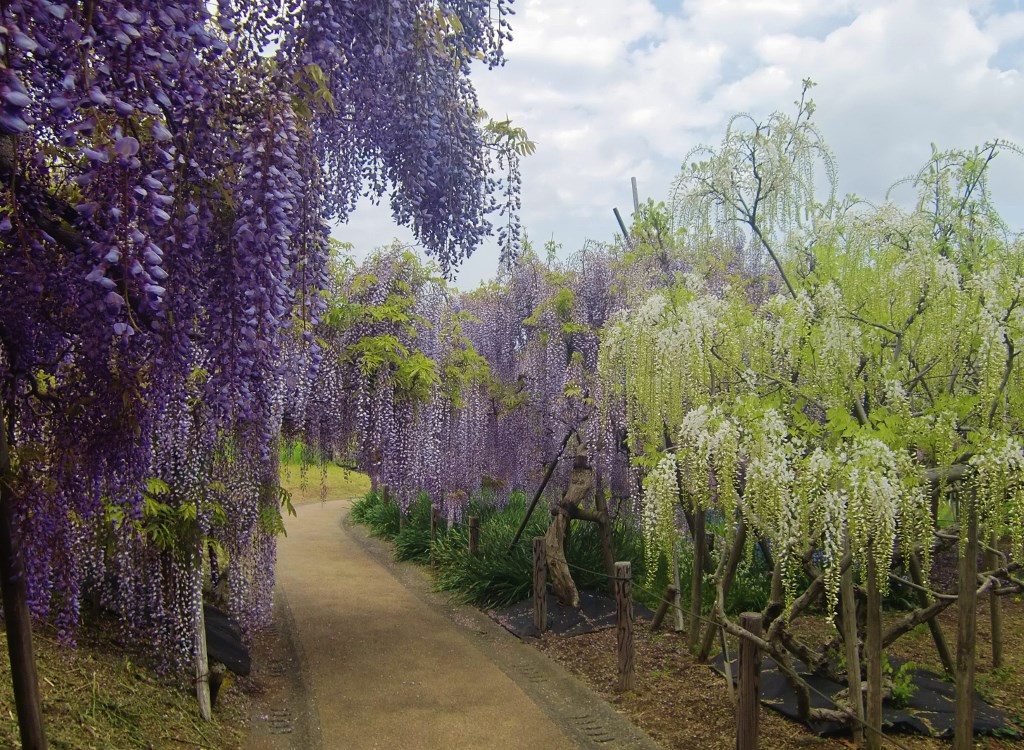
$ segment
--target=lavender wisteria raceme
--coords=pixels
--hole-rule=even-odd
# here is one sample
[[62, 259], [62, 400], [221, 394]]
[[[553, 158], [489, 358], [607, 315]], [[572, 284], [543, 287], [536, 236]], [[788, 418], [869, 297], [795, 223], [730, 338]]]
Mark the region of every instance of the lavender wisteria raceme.
[[[242, 2], [99, 0], [85, 4], [15, 0], [0, 5], [0, 391], [14, 455], [16, 537], [35, 614], [53, 616], [69, 634], [76, 624], [83, 587], [98, 586], [132, 629], [156, 622], [172, 664], [187, 652], [205, 556], [200, 550], [156, 543], [166, 527], [214, 541], [230, 560], [232, 608], [247, 630], [266, 617], [280, 510], [275, 446], [286, 399], [307, 384], [330, 345], [319, 346], [312, 333], [326, 311], [321, 292], [330, 282], [328, 220], [345, 218], [363, 187], [391, 198], [396, 218], [408, 224], [446, 270], [473, 251], [489, 229], [489, 158], [469, 77], [471, 59], [500, 65], [511, 3], [334, 1]], [[102, 587], [116, 577], [117, 595]]]

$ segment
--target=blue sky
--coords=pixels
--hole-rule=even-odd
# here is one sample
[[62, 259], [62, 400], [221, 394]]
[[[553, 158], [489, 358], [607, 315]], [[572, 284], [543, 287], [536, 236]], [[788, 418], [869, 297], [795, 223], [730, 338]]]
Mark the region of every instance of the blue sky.
[[[699, 143], [717, 144], [731, 115], [743, 110], [762, 120], [775, 110], [791, 111], [804, 77], [815, 80], [816, 122], [837, 158], [840, 194], [853, 193], [878, 201], [893, 182], [916, 171], [927, 160], [932, 142], [941, 148], [970, 147], [996, 137], [1024, 144], [1024, 10], [1021, 0], [691, 0], [517, 0], [507, 66], [495, 71], [479, 70], [474, 79], [483, 107], [494, 116], [508, 116], [538, 143], [537, 153], [524, 162], [523, 224], [537, 245], [554, 238], [568, 254], [589, 238], [609, 241], [617, 230], [611, 208], [631, 210], [630, 176], [637, 176], [641, 196], [664, 200], [686, 154]], [[391, 222], [387, 209], [362, 202], [348, 223], [334, 232], [362, 254], [395, 238], [410, 240], [409, 233]], [[994, 164], [992, 182], [1001, 211], [1014, 227], [1024, 228], [1024, 157], [1004, 153]], [[462, 269], [458, 284], [467, 288], [492, 275], [496, 266], [494, 246], [484, 246]]]

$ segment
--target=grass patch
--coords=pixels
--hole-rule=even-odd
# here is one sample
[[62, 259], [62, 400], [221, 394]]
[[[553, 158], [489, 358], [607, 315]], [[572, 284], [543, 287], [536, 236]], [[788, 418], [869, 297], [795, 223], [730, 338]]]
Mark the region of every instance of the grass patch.
[[342, 467], [331, 461], [322, 465], [316, 462], [311, 456], [303, 455], [303, 447], [295, 445], [290, 452], [282, 450], [280, 476], [281, 486], [291, 494], [292, 503], [296, 505], [327, 500], [361, 497], [370, 491], [370, 478], [365, 474]]
[[[148, 656], [125, 648], [115, 639], [116, 627], [110, 621], [98, 626], [85, 626], [79, 634], [77, 648], [59, 644], [49, 628], [35, 628], [34, 641], [48, 744], [54, 750], [129, 750], [133, 748], [164, 750], [201, 747], [234, 750], [243, 746], [246, 699], [234, 685], [222, 690], [211, 724], [199, 719], [196, 697], [175, 681], [157, 677]], [[20, 747], [14, 706], [5, 630], [0, 627], [0, 646], [4, 653], [0, 665], [0, 747]]]

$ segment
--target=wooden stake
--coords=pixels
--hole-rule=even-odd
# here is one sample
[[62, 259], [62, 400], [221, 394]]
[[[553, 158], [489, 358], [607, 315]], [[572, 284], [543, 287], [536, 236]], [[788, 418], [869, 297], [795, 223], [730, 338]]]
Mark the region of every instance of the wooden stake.
[[615, 563], [615, 585], [617, 621], [618, 677], [617, 691], [623, 692], [635, 689], [635, 660], [633, 630], [633, 612], [631, 594], [631, 562], [620, 562]]
[[[1000, 669], [1003, 664], [1003, 615], [1000, 596], [993, 589], [989, 594], [989, 602], [991, 633], [992, 657], [992, 669]], [[998, 551], [998, 535], [993, 531], [989, 538], [989, 550], [986, 550], [986, 569], [991, 570], [999, 569], [1002, 565]]]
[[545, 489], [551, 478], [560, 458], [573, 434], [573, 431], [569, 431], [564, 438], [555, 456], [547, 466], [544, 476], [541, 483], [531, 501], [526, 513], [515, 534], [508, 548], [510, 552], [514, 549], [527, 525], [532, 514]]
[[472, 515], [469, 519], [469, 551], [471, 556], [479, 556], [480, 534], [480, 518]]
[[[953, 678], [955, 671], [954, 660], [940, 623], [937, 617], [932, 617], [926, 620], [939, 657], [947, 674]], [[909, 563], [911, 578], [916, 585], [923, 587], [925, 583], [919, 555], [911, 554]], [[922, 608], [928, 606], [930, 599], [926, 592], [917, 589], [917, 596], [919, 604]]]
[[[841, 573], [840, 592], [842, 616], [841, 620], [848, 674], [848, 694], [856, 719], [851, 728], [854, 747], [863, 747], [864, 741], [863, 723], [864, 719], [864, 709], [860, 663], [860, 653], [857, 622], [857, 612], [853, 576], [853, 564]], [[844, 556], [849, 553], [849, 539], [847, 535], [844, 539]]]
[[676, 632], [682, 632], [685, 628], [684, 618], [681, 606], [681, 582], [679, 566], [679, 540], [678, 537], [673, 545], [672, 580], [672, 585], [676, 591], [674, 599], [672, 604], [674, 613], [675, 629]]
[[693, 515], [694, 519], [693, 538], [694, 543], [692, 573], [691, 578], [691, 599], [687, 638], [688, 649], [693, 652], [697, 645], [701, 620], [703, 581], [703, 562], [706, 550], [706, 542], [705, 525], [706, 513], [703, 509], [695, 510]]
[[546, 588], [547, 570], [546, 545], [544, 537], [533, 537], [533, 560], [534, 564], [533, 589], [534, 615], [534, 627], [542, 634], [546, 631], [547, 625]]
[[205, 617], [201, 597], [198, 606], [197, 622], [195, 662], [197, 697], [199, 704], [201, 718], [207, 722], [212, 721], [212, 710], [209, 677], [209, 664], [205, 626]]
[[882, 682], [883, 674], [882, 663], [881, 598], [877, 580], [877, 565], [869, 544], [867, 555], [867, 593], [865, 647], [865, 657], [868, 685], [866, 707], [866, 720], [869, 730], [866, 734], [866, 747], [870, 750], [882, 750]]
[[956, 668], [954, 750], [972, 750], [974, 746], [973, 737], [974, 711], [974, 688], [976, 645], [977, 567], [977, 511], [973, 493], [965, 493], [966, 511], [961, 513], [961, 528], [967, 539], [961, 541], [961, 549], [959, 577], [958, 612], [958, 630]]
[[14, 493], [11, 484], [11, 465], [8, 438], [8, 416], [0, 400], [0, 594], [3, 604], [14, 695], [21, 742], [23, 750], [46, 750], [47, 745], [42, 714], [41, 700], [33, 645], [30, 614], [28, 606], [24, 570], [19, 550], [15, 547], [14, 524]]
[[[737, 711], [737, 750], [757, 750], [759, 746], [759, 679], [761, 655], [757, 644], [746, 638], [741, 638], [738, 669], [739, 673]], [[762, 632], [762, 617], [760, 613], [741, 613], [740, 626], [755, 636], [760, 637]]]

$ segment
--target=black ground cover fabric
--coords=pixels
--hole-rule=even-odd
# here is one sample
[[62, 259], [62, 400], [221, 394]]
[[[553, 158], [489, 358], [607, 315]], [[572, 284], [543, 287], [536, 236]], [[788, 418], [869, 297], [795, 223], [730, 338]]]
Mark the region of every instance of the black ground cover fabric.
[[[586, 591], [580, 591], [580, 609], [562, 606], [552, 594], [547, 595], [548, 630], [556, 634], [569, 637], [616, 627], [616, 604], [614, 599], [604, 595]], [[504, 609], [491, 612], [492, 618], [510, 632], [520, 638], [540, 636], [533, 622], [533, 598], [520, 602]], [[649, 609], [633, 602], [634, 619], [642, 618], [649, 619], [654, 615]]]
[[[914, 733], [942, 738], [952, 737], [955, 717], [955, 685], [925, 670], [915, 669], [910, 672], [917, 690], [904, 707], [896, 708], [887, 700], [883, 706], [883, 725], [886, 731]], [[760, 695], [762, 703], [792, 719], [799, 721], [796, 694], [771, 659], [765, 658], [761, 666]], [[976, 735], [1022, 736], [1021, 727], [1006, 713], [985, 703], [979, 696], [975, 695], [975, 712], [974, 731]], [[803, 664], [796, 660], [794, 666], [811, 687], [811, 707], [835, 709], [836, 704], [820, 695], [833, 696], [847, 686], [821, 676], [805, 673]], [[830, 722], [810, 722], [810, 728], [820, 735], [844, 734], [848, 731], [843, 725]], [[720, 654], [713, 662], [716, 669], [724, 674], [722, 658]], [[898, 671], [902, 664], [899, 660], [889, 659], [893, 669]], [[736, 661], [732, 661], [732, 675], [738, 675]]]
[[236, 623], [220, 610], [208, 604], [204, 604], [204, 616], [208, 656], [211, 661], [221, 662], [231, 671], [240, 676], [250, 675], [251, 665], [250, 654], [242, 639], [242, 634]]

